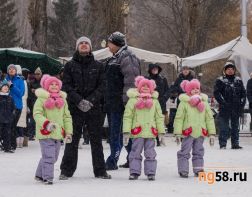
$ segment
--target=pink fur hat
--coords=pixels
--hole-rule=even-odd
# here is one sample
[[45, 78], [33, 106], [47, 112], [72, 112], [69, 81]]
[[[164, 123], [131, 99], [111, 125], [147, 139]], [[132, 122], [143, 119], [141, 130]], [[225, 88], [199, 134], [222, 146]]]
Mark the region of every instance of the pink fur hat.
[[192, 90], [196, 88], [200, 89], [200, 82], [196, 79], [194, 79], [190, 81], [186, 80], [183, 80], [180, 86], [181, 86], [182, 90], [188, 94], [189, 95], [190, 95]]
[[149, 87], [150, 91], [150, 93], [153, 93], [154, 89], [155, 91], [156, 85], [156, 84], [154, 80], [150, 80], [145, 78], [142, 76], [137, 76], [135, 79], [135, 85], [140, 92], [141, 87], [145, 85], [147, 85]]
[[41, 79], [40, 83], [41, 87], [47, 90], [49, 89], [49, 85], [53, 82], [55, 82], [59, 85], [59, 89], [63, 88], [62, 87], [62, 83], [61, 80], [58, 79], [58, 78], [45, 74]]

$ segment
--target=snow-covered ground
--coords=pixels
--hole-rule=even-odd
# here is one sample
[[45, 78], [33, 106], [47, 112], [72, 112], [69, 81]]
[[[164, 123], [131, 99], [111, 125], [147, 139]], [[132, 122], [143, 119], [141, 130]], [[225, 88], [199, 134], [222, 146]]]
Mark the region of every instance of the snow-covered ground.
[[[92, 170], [90, 146], [85, 145], [79, 152], [79, 156], [78, 167], [73, 177], [67, 181], [59, 181], [58, 177], [60, 173], [60, 164], [64, 148], [63, 146], [58, 161], [55, 166], [55, 179], [53, 185], [44, 185], [34, 180], [34, 175], [40, 155], [39, 145], [37, 141], [30, 143], [28, 148], [18, 149], [15, 154], [7, 154], [0, 151], [0, 197], [49, 197], [53, 196], [68, 197], [83, 197], [87, 196], [94, 197], [98, 196], [107, 197], [131, 197], [135, 196], [139, 197], [156, 196], [160, 197], [167, 196], [173, 197], [176, 196], [204, 196], [225, 197], [241, 196], [243, 197], [252, 195], [252, 138], [250, 137], [240, 139], [243, 150], [231, 150], [230, 146], [225, 150], [219, 150], [217, 139], [215, 145], [212, 149], [205, 140], [205, 161], [206, 171], [228, 171], [230, 177], [232, 172], [247, 172], [247, 182], [241, 182], [239, 181], [217, 182], [211, 185], [206, 182], [201, 182], [196, 178], [194, 178], [192, 170], [188, 179], [179, 178], [177, 173], [176, 158], [176, 153], [179, 148], [175, 143], [173, 137], [167, 137], [167, 147], [156, 147], [158, 164], [156, 181], [148, 181], [144, 175], [142, 174], [139, 180], [133, 181], [128, 181], [128, 169], [121, 169], [109, 172], [112, 176], [112, 180], [103, 180], [94, 178]], [[104, 153], [106, 159], [109, 153], [109, 147], [104, 141]], [[123, 149], [119, 164], [125, 162], [126, 151]]]

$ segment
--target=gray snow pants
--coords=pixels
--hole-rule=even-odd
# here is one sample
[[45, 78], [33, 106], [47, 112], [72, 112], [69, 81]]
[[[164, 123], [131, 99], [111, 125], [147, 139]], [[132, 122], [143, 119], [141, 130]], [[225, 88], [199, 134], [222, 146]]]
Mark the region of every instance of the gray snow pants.
[[203, 148], [204, 137], [194, 138], [190, 136], [188, 136], [182, 140], [181, 148], [182, 149], [177, 152], [177, 156], [178, 172], [184, 172], [189, 173], [189, 160], [191, 156], [190, 153], [192, 148], [192, 153], [193, 157], [192, 158], [193, 172], [196, 173], [203, 170], [204, 164], [203, 155], [204, 157], [204, 146]]
[[61, 145], [60, 140], [48, 139], [42, 139], [44, 140], [39, 140], [42, 156], [42, 157], [39, 162], [36, 172], [35, 176], [40, 177], [44, 180], [50, 180], [52, 181], [54, 177], [54, 165], [56, 162], [57, 161]]
[[144, 171], [145, 175], [154, 175], [156, 174], [157, 162], [155, 158], [156, 156], [156, 152], [154, 148], [155, 146], [155, 139], [149, 139], [151, 138], [146, 139], [142, 138], [137, 138], [132, 140], [132, 147], [131, 151], [129, 155], [129, 166], [130, 174], [136, 174], [140, 175], [141, 173], [141, 168], [142, 158], [141, 154], [144, 147], [144, 154], [145, 158], [144, 163]]

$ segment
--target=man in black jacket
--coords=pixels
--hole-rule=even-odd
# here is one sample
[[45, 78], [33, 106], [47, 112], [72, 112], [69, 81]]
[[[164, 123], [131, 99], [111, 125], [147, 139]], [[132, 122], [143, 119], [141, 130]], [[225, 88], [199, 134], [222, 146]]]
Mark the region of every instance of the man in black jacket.
[[93, 54], [91, 53], [92, 47], [90, 39], [86, 37], [80, 37], [76, 43], [76, 51], [73, 56], [72, 60], [67, 63], [64, 68], [63, 83], [63, 90], [67, 92], [68, 96], [67, 98], [70, 112], [73, 120], [73, 133], [72, 142], [66, 144], [65, 150], [61, 165], [61, 172], [60, 179], [63, 180], [68, 179], [68, 177], [72, 177], [77, 167], [78, 155], [78, 146], [84, 126], [86, 125], [89, 133], [92, 157], [93, 171], [96, 178], [109, 179], [112, 177], [106, 173], [102, 142], [102, 134], [100, 130], [102, 123], [98, 117], [101, 113], [100, 102], [103, 95], [104, 72], [103, 65], [99, 62], [95, 60]]
[[216, 80], [214, 88], [214, 94], [215, 98], [219, 104], [219, 125], [220, 129], [219, 140], [220, 149], [226, 149], [227, 140], [229, 136], [229, 132], [231, 132], [231, 149], [240, 149], [243, 147], [239, 146], [239, 118], [245, 105], [246, 101], [246, 94], [244, 86], [242, 81], [239, 77], [235, 76], [236, 68], [234, 62], [227, 62], [224, 67], [223, 71], [223, 75]]
[[[112, 52], [113, 56], [107, 60], [105, 71], [106, 75], [105, 98], [105, 102], [104, 106], [107, 113], [109, 126], [109, 133], [110, 137], [109, 139], [111, 152], [110, 156], [106, 159], [106, 170], [114, 170], [118, 169], [117, 164], [122, 146], [122, 133], [121, 131], [124, 108], [128, 99], [127, 98], [126, 93], [128, 89], [134, 87], [134, 80], [136, 76], [140, 75], [140, 62], [138, 59], [128, 48], [125, 41], [125, 37], [122, 33], [118, 32], [114, 32], [109, 36], [108, 41], [108, 46], [110, 51]], [[129, 153], [131, 145], [130, 145], [126, 148]]]

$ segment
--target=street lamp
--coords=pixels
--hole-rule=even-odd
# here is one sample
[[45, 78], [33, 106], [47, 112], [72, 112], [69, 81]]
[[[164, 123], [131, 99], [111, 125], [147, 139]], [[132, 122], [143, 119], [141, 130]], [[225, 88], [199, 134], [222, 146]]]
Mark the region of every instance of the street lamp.
[[124, 1], [124, 3], [122, 7], [122, 11], [124, 19], [124, 33], [126, 37], [127, 31], [127, 17], [129, 13], [129, 3], [126, 1]]

